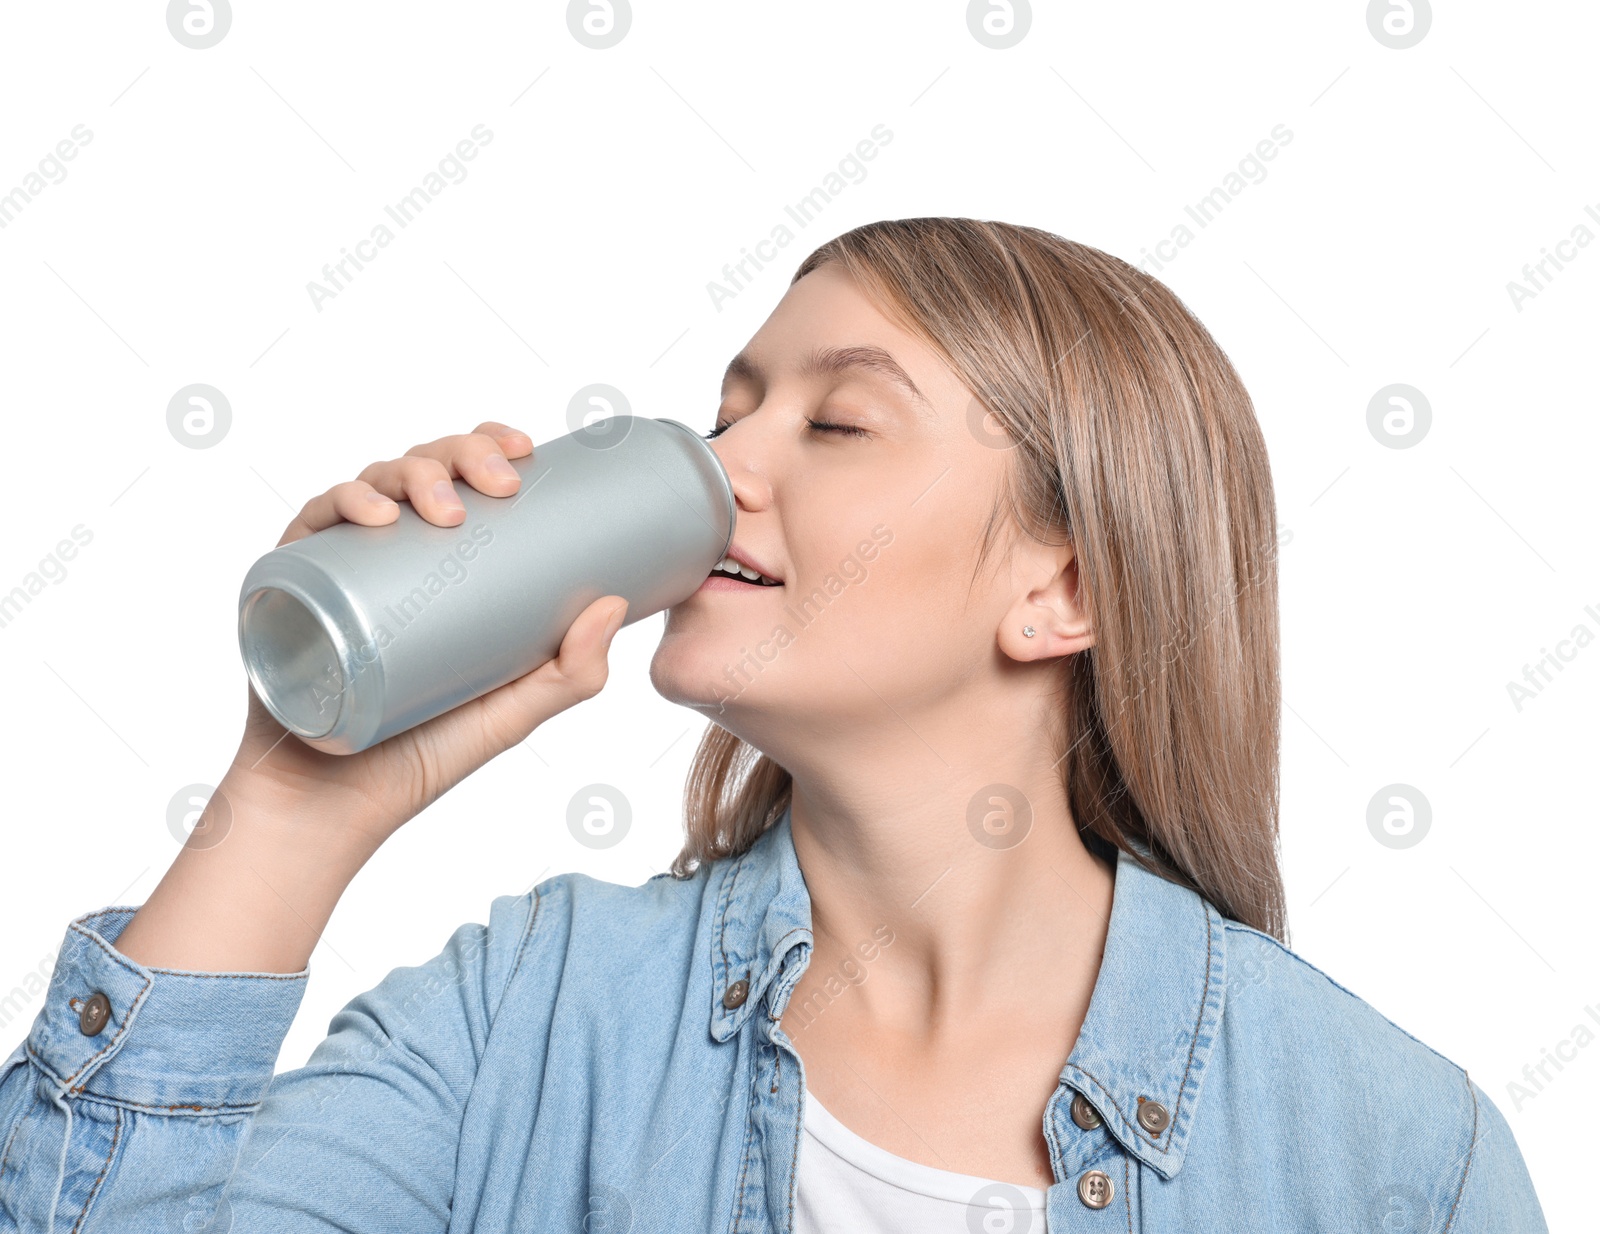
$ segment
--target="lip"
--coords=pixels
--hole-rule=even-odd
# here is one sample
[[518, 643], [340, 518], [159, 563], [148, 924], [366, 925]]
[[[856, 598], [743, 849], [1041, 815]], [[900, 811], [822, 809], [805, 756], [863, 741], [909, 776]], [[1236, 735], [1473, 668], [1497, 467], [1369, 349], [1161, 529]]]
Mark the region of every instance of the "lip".
[[[754, 593], [759, 591], [774, 590], [771, 586], [753, 584], [743, 581], [739, 581], [727, 576], [711, 575], [701, 584], [696, 593], [710, 591], [740, 591]], [[783, 584], [777, 584], [780, 589]]]
[[725, 553], [726, 557], [780, 584], [784, 581], [773, 569], [765, 565], [751, 554], [741, 545], [733, 542]]

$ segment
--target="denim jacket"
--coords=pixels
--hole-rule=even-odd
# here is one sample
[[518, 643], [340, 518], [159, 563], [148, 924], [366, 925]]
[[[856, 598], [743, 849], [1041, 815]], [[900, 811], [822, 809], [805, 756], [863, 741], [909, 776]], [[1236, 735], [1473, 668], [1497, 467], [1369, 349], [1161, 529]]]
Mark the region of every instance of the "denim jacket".
[[[300, 1003], [309, 974], [201, 973], [144, 967], [114, 947], [134, 908], [109, 907], [71, 922], [42, 1010], [0, 1073], [0, 1229], [42, 1234], [577, 1231], [790, 1234], [805, 1071], [778, 1021], [813, 951], [809, 901], [785, 812], [745, 855], [703, 864], [689, 880], [661, 874], [634, 888], [567, 873], [491, 902], [488, 925], [463, 924], [427, 963], [399, 968], [339, 1010], [305, 1067], [273, 1075], [277, 1053]], [[1429, 1234], [1533, 1234], [1547, 1230], [1524, 1161], [1502, 1114], [1469, 1075], [1269, 936], [1223, 916], [1206, 900], [1118, 855], [1109, 935], [1086, 1019], [1041, 1116], [1055, 1180], [1048, 1191], [1048, 1233], [1215, 1234], [1395, 1231]], [[975, 1192], [969, 1229], [1026, 1234], [1027, 1211], [1007, 1215], [1006, 1183]]]

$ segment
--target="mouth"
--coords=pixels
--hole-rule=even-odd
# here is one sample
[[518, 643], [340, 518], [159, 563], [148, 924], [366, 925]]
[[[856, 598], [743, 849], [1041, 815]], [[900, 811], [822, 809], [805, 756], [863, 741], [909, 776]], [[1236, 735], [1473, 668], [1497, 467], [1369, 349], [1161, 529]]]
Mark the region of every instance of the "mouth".
[[727, 557], [714, 566], [702, 588], [715, 585], [715, 589], [741, 588], [750, 589], [781, 587], [781, 582], [764, 575]]

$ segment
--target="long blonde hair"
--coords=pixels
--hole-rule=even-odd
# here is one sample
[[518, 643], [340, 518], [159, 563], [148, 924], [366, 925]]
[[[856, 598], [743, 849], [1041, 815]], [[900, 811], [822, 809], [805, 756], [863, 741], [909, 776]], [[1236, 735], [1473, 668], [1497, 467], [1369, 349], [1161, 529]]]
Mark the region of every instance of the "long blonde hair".
[[[1288, 941], [1277, 849], [1280, 714], [1276, 519], [1266, 447], [1249, 397], [1225, 353], [1168, 287], [1117, 257], [1039, 229], [991, 221], [937, 217], [879, 221], [856, 228], [818, 247], [798, 267], [790, 284], [827, 262], [837, 262], [897, 321], [940, 353], [1010, 440], [1005, 500], [1013, 517], [1040, 541], [1073, 543], [1081, 590], [1097, 639], [1091, 649], [1061, 659], [1060, 772], [1071, 811], [1087, 845], [1107, 857], [1124, 850], [1147, 869], [1199, 892], [1224, 915]], [[685, 788], [686, 843], [671, 866], [674, 876], [688, 878], [701, 863], [742, 854], [789, 804], [793, 781], [784, 768], [713, 721], [695, 753]], [[999, 524], [992, 518], [980, 538], [986, 554]]]

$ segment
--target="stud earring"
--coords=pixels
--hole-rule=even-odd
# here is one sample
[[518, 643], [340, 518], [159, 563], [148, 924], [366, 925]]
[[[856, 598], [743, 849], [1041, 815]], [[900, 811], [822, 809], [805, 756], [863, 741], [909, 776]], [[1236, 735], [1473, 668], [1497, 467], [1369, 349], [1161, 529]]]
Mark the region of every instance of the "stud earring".
[[1034, 637], [1036, 633], [1035, 628], [1030, 625], [1023, 626], [1023, 632], [1025, 637]]

